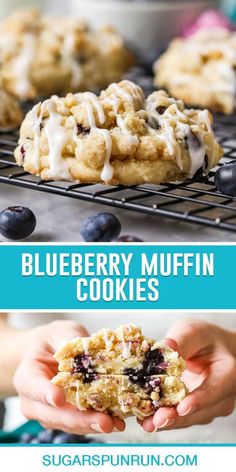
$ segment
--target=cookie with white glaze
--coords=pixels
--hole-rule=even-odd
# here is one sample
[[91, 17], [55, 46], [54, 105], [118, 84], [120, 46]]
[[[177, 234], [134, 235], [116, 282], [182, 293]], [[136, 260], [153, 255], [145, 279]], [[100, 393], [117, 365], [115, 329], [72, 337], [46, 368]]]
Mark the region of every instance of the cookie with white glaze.
[[63, 17], [45, 16], [33, 9], [24, 9], [15, 13], [0, 23], [0, 58], [1, 66], [0, 73], [5, 87], [22, 100], [33, 99], [38, 96], [46, 97], [56, 93], [62, 95], [68, 92], [99, 89], [107, 85], [112, 81], [121, 79], [122, 75], [133, 62], [133, 57], [125, 46], [121, 36], [109, 27], [94, 32], [88, 25], [73, 17]]
[[3, 128], [14, 128], [19, 126], [22, 121], [23, 117], [23, 114], [19, 103], [16, 98], [9, 94], [0, 84], [0, 129]]
[[117, 84], [112, 84], [98, 96], [88, 92], [68, 95], [64, 98], [53, 97], [49, 100], [38, 104], [27, 114], [20, 131], [19, 144], [15, 152], [16, 162], [27, 171], [40, 177], [44, 180], [64, 180], [91, 183], [98, 183], [130, 185], [148, 183], [157, 184], [185, 180], [193, 177], [200, 170], [206, 173], [217, 164], [223, 154], [223, 150], [216, 140], [212, 128], [212, 115], [206, 110], [187, 110], [182, 101], [171, 98], [163, 91], [155, 92], [145, 99], [142, 89], [130, 81], [125, 80]]
[[154, 414], [156, 410], [162, 406], [175, 406], [185, 397], [187, 390], [181, 379], [182, 374], [185, 368], [185, 363], [178, 353], [172, 350], [167, 346], [144, 336], [140, 328], [132, 325], [121, 326], [115, 330], [104, 329], [94, 334], [89, 338], [76, 338], [68, 342], [56, 352], [55, 357], [58, 363], [59, 374], [51, 381], [64, 390], [68, 401], [82, 411], [92, 408], [97, 411], [109, 412], [122, 418], [134, 415], [141, 419]]
[[179, 38], [171, 42], [167, 50], [154, 65], [155, 77], [155, 82], [158, 87], [163, 87], [173, 96], [183, 100], [188, 105], [204, 107], [227, 114], [232, 114], [235, 108], [236, 92], [236, 32], [231, 32], [221, 28], [215, 28], [207, 30], [202, 30], [187, 38]]

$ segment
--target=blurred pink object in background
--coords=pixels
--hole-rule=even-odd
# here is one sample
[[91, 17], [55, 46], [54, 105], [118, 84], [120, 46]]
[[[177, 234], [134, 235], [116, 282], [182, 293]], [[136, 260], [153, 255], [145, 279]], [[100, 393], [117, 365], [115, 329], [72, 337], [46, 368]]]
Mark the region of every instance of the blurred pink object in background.
[[196, 32], [201, 29], [207, 29], [219, 27], [225, 28], [229, 30], [233, 30], [234, 28], [233, 24], [232, 24], [226, 16], [221, 12], [217, 10], [207, 10], [199, 16], [197, 20], [193, 23], [187, 26], [186, 27], [183, 31], [182, 35], [183, 37], [187, 37], [192, 35]]

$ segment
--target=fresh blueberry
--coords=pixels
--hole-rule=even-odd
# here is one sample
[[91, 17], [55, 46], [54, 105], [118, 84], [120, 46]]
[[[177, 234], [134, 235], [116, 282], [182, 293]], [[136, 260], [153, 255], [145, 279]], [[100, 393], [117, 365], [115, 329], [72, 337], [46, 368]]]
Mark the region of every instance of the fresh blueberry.
[[38, 439], [39, 439], [41, 443], [47, 444], [52, 443], [56, 433], [57, 435], [58, 433], [58, 431], [56, 430], [52, 430], [44, 429], [46, 430], [42, 430], [38, 435]]
[[86, 439], [86, 437], [79, 435], [64, 433], [65, 432], [61, 432], [54, 437], [53, 443], [56, 444], [77, 444], [81, 443], [82, 444], [87, 442]]
[[90, 218], [81, 226], [81, 234], [85, 242], [108, 242], [112, 241], [117, 240], [121, 230], [121, 224], [119, 220], [113, 214], [107, 213], [100, 213]]
[[24, 433], [20, 436], [19, 441], [19, 442], [24, 444], [29, 443], [34, 439], [34, 435], [33, 435], [29, 433]]
[[32, 211], [28, 208], [19, 206], [10, 207], [0, 212], [0, 233], [6, 238], [14, 240], [19, 240], [23, 239], [27, 237], [34, 231], [36, 224], [36, 220], [35, 216]]
[[77, 133], [78, 135], [81, 134], [84, 136], [89, 134], [91, 130], [88, 128], [83, 127], [81, 124], [77, 124]]
[[124, 242], [128, 243], [139, 242], [144, 242], [143, 240], [134, 236], [130, 235], [122, 235], [124, 236], [120, 236], [117, 240], [117, 242]]
[[221, 166], [216, 172], [215, 177], [215, 182], [217, 190], [222, 193], [231, 196], [236, 196], [236, 162], [232, 163]]
[[72, 439], [72, 435], [62, 432], [56, 436], [55, 437], [52, 442], [55, 444], [59, 444], [72, 443], [70, 444], [77, 442]]

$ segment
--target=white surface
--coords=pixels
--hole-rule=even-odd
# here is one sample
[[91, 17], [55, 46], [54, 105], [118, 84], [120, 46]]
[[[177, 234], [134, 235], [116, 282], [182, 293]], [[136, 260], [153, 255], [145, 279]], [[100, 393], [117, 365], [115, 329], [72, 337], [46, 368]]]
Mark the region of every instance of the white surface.
[[[182, 242], [180, 241], [199, 242], [230, 241], [235, 242], [236, 238], [236, 233], [216, 229], [199, 225], [187, 223], [172, 219], [147, 215], [121, 209], [114, 208], [64, 197], [12, 186], [0, 184], [0, 210], [13, 205], [22, 205], [31, 208], [36, 215], [37, 223], [36, 230], [28, 240], [34, 242], [52, 242], [56, 241], [73, 242], [77, 242], [81, 241], [80, 230], [80, 226], [88, 217], [104, 211], [113, 213], [119, 218], [122, 224], [122, 234], [129, 234], [137, 236], [147, 242]], [[0, 241], [5, 240], [0, 234]]]
[[135, 2], [118, 0], [114, 1], [106, 0], [69, 0], [72, 12], [88, 21], [96, 28], [108, 24], [114, 26], [124, 37], [127, 41], [134, 41], [139, 48], [145, 51], [151, 48], [157, 49], [175, 36], [179, 35], [185, 26], [191, 22], [206, 8], [212, 7], [216, 5], [218, 1], [210, 0], [164, 2], [166, 1], [155, 1]]

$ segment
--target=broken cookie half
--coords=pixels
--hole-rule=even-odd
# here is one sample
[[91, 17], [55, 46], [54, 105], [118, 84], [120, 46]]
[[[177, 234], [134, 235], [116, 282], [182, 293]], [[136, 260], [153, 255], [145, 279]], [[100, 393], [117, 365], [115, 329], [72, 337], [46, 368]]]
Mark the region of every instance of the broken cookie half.
[[185, 368], [185, 363], [178, 353], [174, 351], [167, 346], [145, 337], [140, 329], [132, 325], [126, 325], [114, 330], [104, 329], [88, 338], [77, 338], [70, 341], [55, 353], [55, 357], [58, 362], [59, 374], [51, 380], [65, 391], [67, 401], [81, 410], [93, 409], [97, 411], [110, 413], [121, 418], [132, 416], [142, 419], [155, 413], [161, 406], [175, 406], [186, 397], [187, 389], [180, 378]]

